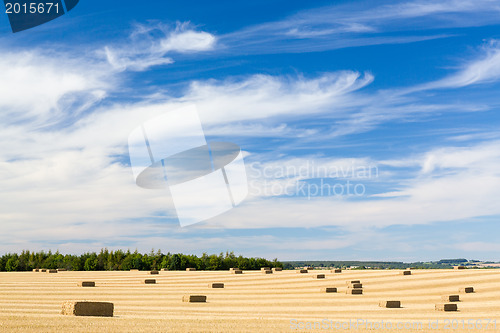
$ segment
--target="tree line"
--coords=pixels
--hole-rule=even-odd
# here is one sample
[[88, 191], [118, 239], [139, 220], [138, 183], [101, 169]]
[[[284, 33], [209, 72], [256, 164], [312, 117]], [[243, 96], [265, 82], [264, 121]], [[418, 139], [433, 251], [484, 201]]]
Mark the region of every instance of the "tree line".
[[237, 256], [232, 252], [221, 253], [217, 255], [204, 253], [199, 257], [195, 255], [187, 255], [179, 253], [174, 254], [170, 253], [163, 254], [160, 249], [156, 252], [152, 251], [146, 254], [135, 252], [116, 250], [101, 249], [100, 253], [90, 252], [79, 255], [65, 254], [40, 251], [41, 252], [23, 251], [19, 254], [15, 253], [8, 253], [0, 257], [0, 271], [30, 271], [37, 268], [56, 269], [64, 269], [74, 271], [104, 271], [137, 269], [142, 270], [157, 270], [165, 268], [169, 270], [184, 270], [188, 268], [195, 268], [199, 270], [227, 270], [232, 267], [237, 267], [244, 270], [257, 270], [263, 267], [283, 267], [283, 264], [276, 259], [272, 261], [262, 258], [248, 258], [241, 255]]

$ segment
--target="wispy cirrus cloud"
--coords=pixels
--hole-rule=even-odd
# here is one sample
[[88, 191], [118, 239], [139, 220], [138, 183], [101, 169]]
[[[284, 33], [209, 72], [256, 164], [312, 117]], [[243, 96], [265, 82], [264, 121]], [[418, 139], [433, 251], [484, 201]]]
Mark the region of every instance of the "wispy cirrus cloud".
[[407, 93], [422, 90], [458, 88], [473, 85], [497, 82], [500, 80], [500, 41], [496, 40], [490, 40], [481, 47], [475, 58], [465, 62], [456, 72], [442, 79], [421, 85], [408, 89]]
[[[232, 52], [257, 53], [306, 52], [312, 52], [351, 47], [371, 45], [409, 43], [451, 36], [448, 32], [436, 32], [436, 29], [444, 29], [456, 27], [482, 26], [499, 22], [500, 7], [497, 2], [489, 0], [450, 0], [435, 2], [424, 0], [417, 0], [394, 4], [382, 2], [369, 2], [335, 5], [301, 11], [282, 20], [264, 23], [244, 28], [235, 32], [220, 36], [221, 43]], [[402, 36], [395, 33], [407, 32]], [[424, 33], [432, 30], [432, 33]]]

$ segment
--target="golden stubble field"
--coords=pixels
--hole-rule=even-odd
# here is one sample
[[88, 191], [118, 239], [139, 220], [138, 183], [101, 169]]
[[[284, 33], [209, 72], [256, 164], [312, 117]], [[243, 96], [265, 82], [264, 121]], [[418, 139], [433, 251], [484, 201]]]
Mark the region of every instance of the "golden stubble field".
[[[147, 272], [60, 272], [55, 274], [30, 272], [16, 273], [0, 273], [0, 332], [289, 332], [320, 331], [307, 329], [307, 325], [321, 326], [325, 332], [365, 332], [369, 331], [414, 332], [500, 332], [500, 270], [485, 270], [413, 270], [412, 275], [404, 276], [394, 270], [368, 271], [344, 271], [340, 274], [315, 270], [303, 275], [290, 270], [263, 275], [260, 271], [246, 271], [241, 275], [234, 275], [227, 271], [181, 272], [163, 271], [158, 275], [151, 275]], [[64, 316], [60, 314], [62, 302], [82, 300], [113, 302], [115, 307], [114, 318]], [[475, 293], [460, 295], [459, 312], [439, 312], [434, 309], [435, 303], [441, 303], [441, 296], [458, 294], [459, 287], [475, 287]], [[361, 280], [364, 295], [349, 295], [345, 293], [347, 280]], [[207, 303], [182, 303], [183, 294], [201, 294], [207, 296]], [[380, 308], [378, 304], [380, 300], [400, 300], [403, 308], [395, 309]], [[76, 285], [81, 281], [96, 281], [96, 288], [83, 288]], [[225, 289], [211, 289], [207, 286], [212, 282], [225, 282]], [[321, 293], [322, 287], [338, 287], [339, 293]], [[142, 283], [147, 278], [156, 278], [157, 284], [146, 285]], [[318, 273], [326, 273], [326, 279], [312, 279]], [[369, 330], [365, 321], [371, 322], [374, 328]], [[353, 326], [360, 319], [359, 326]], [[484, 327], [489, 319], [489, 327]], [[388, 329], [389, 322], [393, 329]]]

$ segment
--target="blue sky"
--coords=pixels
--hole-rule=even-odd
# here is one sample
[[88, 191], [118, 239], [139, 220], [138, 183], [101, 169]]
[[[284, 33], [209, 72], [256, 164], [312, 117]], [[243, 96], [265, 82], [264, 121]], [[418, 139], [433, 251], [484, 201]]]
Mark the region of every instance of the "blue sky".
[[[500, 4], [496, 1], [368, 1], [308, 2], [297, 1], [207, 2], [123, 1], [117, 4], [82, 0], [70, 13], [39, 27], [12, 34], [6, 15], [0, 15], [0, 252], [47, 249], [76, 253], [105, 247], [192, 253], [234, 251], [243, 255], [290, 260], [433, 260], [456, 257], [499, 261], [500, 173], [500, 98]], [[169, 193], [145, 190], [135, 185], [128, 158], [127, 137], [140, 123], [180, 107], [196, 104], [208, 141], [236, 142], [244, 152], [251, 193], [242, 204], [226, 213], [196, 225], [180, 229]], [[319, 185], [345, 190], [336, 194], [316, 193]], [[356, 186], [360, 193], [346, 194], [347, 186]]]

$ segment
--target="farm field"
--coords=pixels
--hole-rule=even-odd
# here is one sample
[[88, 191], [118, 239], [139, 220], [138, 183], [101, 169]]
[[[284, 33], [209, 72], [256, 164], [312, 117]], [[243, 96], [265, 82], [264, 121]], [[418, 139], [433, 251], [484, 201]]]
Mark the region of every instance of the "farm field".
[[[344, 271], [340, 273], [314, 270], [302, 275], [294, 271], [286, 271], [263, 274], [259, 271], [246, 271], [238, 275], [225, 271], [161, 271], [159, 275], [150, 275], [148, 271], [78, 272], [60, 272], [53, 274], [38, 272], [0, 273], [0, 332], [292, 332], [317, 331], [306, 327], [319, 321], [325, 331], [356, 332], [378, 331], [421, 332], [500, 332], [500, 270], [486, 270], [413, 270], [411, 275], [401, 275], [401, 271], [392, 270], [370, 271]], [[78, 317], [61, 315], [62, 302], [84, 300], [114, 302], [114, 317]], [[446, 295], [460, 295], [457, 312], [435, 311], [435, 304], [442, 303], [441, 297]], [[345, 294], [349, 280], [361, 280], [363, 295]], [[186, 294], [207, 295], [207, 303], [184, 303], [181, 298]], [[401, 300], [401, 308], [379, 308], [380, 300]], [[96, 287], [78, 287], [80, 281], [95, 281]], [[225, 283], [225, 289], [209, 289], [211, 282]], [[474, 286], [475, 293], [459, 293], [459, 288]], [[325, 293], [320, 290], [326, 287], [338, 287], [338, 293]], [[156, 279], [157, 284], [144, 284], [144, 279]], [[367, 322], [384, 326], [370, 330]], [[314, 279], [315, 274], [326, 274], [325, 279]], [[354, 324], [360, 319], [359, 327], [340, 325]], [[489, 319], [489, 327], [484, 328]]]

